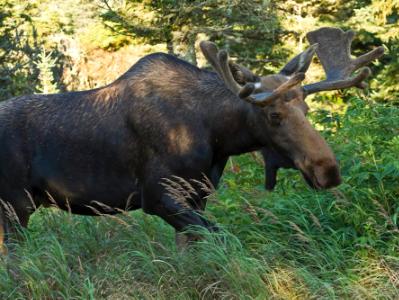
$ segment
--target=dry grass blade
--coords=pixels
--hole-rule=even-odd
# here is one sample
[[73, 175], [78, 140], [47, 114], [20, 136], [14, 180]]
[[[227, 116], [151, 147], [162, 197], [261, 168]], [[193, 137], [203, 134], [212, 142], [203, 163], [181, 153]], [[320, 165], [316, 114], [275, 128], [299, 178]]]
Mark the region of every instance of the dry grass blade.
[[256, 207], [256, 211], [257, 210], [261, 212], [266, 216], [269, 217], [272, 224], [276, 224], [281, 223], [277, 216], [272, 212], [271, 211], [261, 207]]
[[179, 183], [168, 178], [163, 178], [162, 186], [164, 186], [167, 192], [166, 194], [172, 198], [184, 208], [191, 209], [191, 205], [190, 205], [188, 200], [192, 198], [189, 192], [185, 190], [183, 186]]
[[[133, 197], [137, 194], [139, 193], [136, 192], [131, 192], [133, 193], [129, 194], [128, 199], [127, 199], [124, 211], [126, 211], [131, 210], [129, 209], [133, 206], [130, 206], [134, 203], [132, 203]], [[116, 209], [117, 210], [120, 212], [120, 210]]]
[[65, 204], [67, 208], [68, 213], [71, 215], [72, 213], [72, 211], [69, 200], [67, 197], [65, 200]]
[[399, 233], [399, 229], [397, 225], [393, 222], [390, 215], [387, 210], [383, 207], [384, 206], [375, 199], [372, 199], [372, 201], [377, 208], [378, 210], [378, 214], [384, 218], [388, 225], [392, 228], [391, 231], [398, 233]]
[[250, 203], [246, 203], [244, 206], [244, 210], [249, 214], [254, 222], [258, 223], [262, 222], [261, 221], [258, 216], [256, 210], [254, 208]]
[[335, 198], [337, 204], [342, 204], [346, 206], [352, 205], [351, 204], [351, 203], [347, 198], [344, 193], [340, 191], [337, 189], [332, 189], [331, 191]]
[[124, 226], [129, 227], [132, 225], [128, 223], [121, 218], [117, 216], [113, 215], [105, 214], [102, 215], [105, 216], [107, 218], [111, 219]]
[[51, 194], [47, 191], [45, 191], [46, 194], [50, 203], [51, 203], [51, 206], [58, 208], [59, 208], [59, 207], [57, 203]]
[[322, 226], [319, 220], [309, 209], [305, 208], [304, 207], [305, 212], [306, 210], [310, 216], [310, 217], [312, 220], [314, 225], [320, 229], [321, 230], [323, 230]]
[[32, 205], [32, 210], [36, 210], [37, 208], [37, 207], [31, 194], [28, 190], [24, 189], [25, 192], [29, 200]]
[[115, 213], [115, 209], [101, 202], [93, 200], [94, 201], [91, 201], [92, 204], [96, 204], [97, 205], [102, 209], [103, 209], [105, 213]]
[[93, 211], [94, 214], [98, 216], [102, 216], [106, 214], [101, 213], [100, 211], [93, 207], [89, 205], [85, 205], [85, 207], [86, 207]]
[[203, 289], [201, 291], [201, 299], [208, 299], [209, 295], [208, 295], [209, 293], [211, 297], [210, 297], [211, 299], [216, 296], [221, 289], [219, 286], [220, 285], [222, 281], [220, 280], [218, 280], [208, 285]]
[[393, 285], [394, 286], [399, 289], [399, 270], [395, 270], [383, 259], [381, 259], [380, 263], [380, 267], [384, 269], [389, 276], [389, 279], [390, 281]]
[[11, 204], [11, 203], [5, 201], [1, 199], [0, 200], [0, 204], [2, 205], [6, 218], [10, 221], [16, 224], [21, 224], [20, 221], [20, 220], [14, 208]]
[[100, 216], [101, 216], [114, 220], [118, 223], [127, 227], [131, 226], [130, 225], [119, 217], [105, 213], [100, 212], [99, 210], [94, 207], [89, 205], [85, 205], [85, 206], [93, 211], [95, 215]]
[[311, 239], [308, 237], [306, 235], [300, 227], [296, 224], [291, 221], [288, 221], [289, 224], [291, 228], [297, 232], [297, 233], [293, 235], [296, 236], [300, 241], [308, 243], [311, 242]]
[[183, 178], [178, 176], [171, 176], [174, 178], [180, 183], [181, 188], [185, 190], [189, 195], [198, 196], [199, 196], [197, 192], [189, 182]]
[[198, 185], [200, 189], [208, 195], [213, 194], [216, 190], [214, 186], [208, 177], [204, 174], [201, 175], [203, 176], [202, 180], [191, 179], [191, 183], [192, 182]]

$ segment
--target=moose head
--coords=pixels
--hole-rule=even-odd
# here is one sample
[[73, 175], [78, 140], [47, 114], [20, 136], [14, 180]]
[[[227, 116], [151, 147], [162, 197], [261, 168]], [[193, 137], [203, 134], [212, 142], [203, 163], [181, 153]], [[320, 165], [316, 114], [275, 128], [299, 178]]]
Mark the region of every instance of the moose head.
[[[219, 51], [213, 43], [203, 41], [200, 46], [206, 58], [230, 90], [242, 99], [259, 108], [263, 117], [260, 121], [259, 127], [265, 128], [265, 133], [268, 137], [269, 162], [277, 161], [272, 167], [279, 167], [279, 162], [285, 162], [281, 167], [294, 167], [300, 170], [308, 184], [317, 189], [329, 188], [338, 185], [341, 180], [338, 166], [335, 157], [325, 141], [311, 125], [306, 117], [309, 108], [305, 101], [306, 96], [316, 92], [356, 87], [364, 89], [367, 85], [364, 81], [371, 73], [370, 69], [364, 66], [384, 53], [383, 47], [379, 47], [355, 59], [350, 58], [350, 48], [354, 35], [353, 31], [345, 32], [336, 28], [322, 28], [307, 34], [307, 38], [312, 45], [287, 63], [278, 74], [263, 76], [258, 76], [246, 68], [230, 61], [226, 51]], [[315, 52], [316, 52], [326, 73], [326, 80], [302, 86], [301, 84], [309, 67]], [[275, 178], [268, 178], [272, 184], [270, 188], [274, 188]], [[360, 70], [354, 77], [350, 77], [356, 70]], [[269, 172], [270, 176], [276, 176], [276, 172]], [[268, 163], [265, 170], [268, 175]]]

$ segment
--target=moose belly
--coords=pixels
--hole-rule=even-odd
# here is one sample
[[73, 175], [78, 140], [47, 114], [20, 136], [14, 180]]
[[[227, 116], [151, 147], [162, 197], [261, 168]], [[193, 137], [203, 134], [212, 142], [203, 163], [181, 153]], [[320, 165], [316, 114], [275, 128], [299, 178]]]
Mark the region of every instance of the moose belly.
[[140, 195], [137, 187], [129, 180], [119, 180], [117, 183], [111, 184], [99, 181], [96, 185], [96, 183], [77, 186], [71, 185], [61, 180], [54, 180], [50, 179], [47, 183], [44, 198], [42, 189], [41, 194], [42, 203], [46, 206], [51, 205], [55, 205], [62, 209], [70, 211], [77, 214], [91, 215], [104, 214], [113, 214], [121, 212], [121, 210], [128, 210], [137, 209], [141, 207]]
[[127, 169], [121, 168], [113, 168], [103, 162], [95, 165], [89, 162], [78, 164], [65, 164], [53, 163], [47, 160], [33, 166], [33, 188], [34, 198], [38, 203], [46, 206], [55, 205], [64, 210], [69, 210], [73, 213], [88, 215], [105, 214], [114, 214], [121, 210], [128, 210], [140, 208], [141, 204], [138, 185], [136, 178]]

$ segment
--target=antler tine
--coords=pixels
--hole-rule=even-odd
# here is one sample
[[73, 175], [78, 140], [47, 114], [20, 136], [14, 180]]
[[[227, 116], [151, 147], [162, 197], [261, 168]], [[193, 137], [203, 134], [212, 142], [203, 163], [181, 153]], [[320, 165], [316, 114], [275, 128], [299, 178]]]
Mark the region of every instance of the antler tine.
[[338, 28], [325, 27], [308, 33], [307, 36], [309, 43], [318, 43], [319, 47], [316, 51], [324, 70], [326, 74], [326, 80], [316, 83], [304, 86], [304, 90], [308, 94], [326, 90], [332, 90], [345, 88], [349, 88], [355, 86], [362, 89], [368, 86], [363, 82], [371, 73], [370, 69], [366, 67], [361, 69], [359, 73], [354, 77], [350, 77], [352, 73], [381, 56], [384, 52], [383, 47], [379, 47], [355, 59], [351, 58], [351, 43], [356, 33], [350, 30], [345, 32]]
[[230, 90], [241, 98], [245, 98], [251, 94], [255, 88], [250, 85], [246, 85], [244, 89], [235, 81], [231, 73], [228, 62], [229, 58], [227, 52], [224, 50], [219, 51], [214, 43], [208, 41], [204, 41], [200, 43], [200, 47], [204, 55], [221, 78]]
[[359, 68], [366, 65], [372, 61], [380, 57], [384, 54], [384, 50], [383, 46], [380, 46], [375, 49], [367, 53], [360, 56], [354, 60], [353, 59], [353, 64], [356, 65], [357, 68]]
[[235, 63], [230, 60], [229, 61], [229, 66], [232, 74], [235, 81], [242, 85], [244, 85], [249, 82], [259, 82], [261, 78], [257, 75], [253, 73], [248, 69], [245, 67]]
[[237, 83], [233, 77], [229, 65], [229, 57], [227, 51], [221, 49], [218, 53], [217, 57], [219, 62], [222, 73], [222, 74], [224, 81], [235, 94], [240, 94], [242, 87], [239, 85]]
[[364, 88], [368, 85], [363, 82], [371, 73], [370, 69], [366, 67], [362, 69], [356, 76], [348, 79], [338, 80], [331, 81], [327, 80], [304, 86], [307, 95], [313, 93], [332, 90], [348, 88], [355, 86], [360, 88]]
[[202, 41], [200, 44], [200, 48], [203, 54], [207, 60], [212, 66], [217, 73], [221, 78], [223, 81], [222, 72], [219, 63], [217, 59], [217, 55], [218, 51], [217, 47], [214, 43], [207, 41]]

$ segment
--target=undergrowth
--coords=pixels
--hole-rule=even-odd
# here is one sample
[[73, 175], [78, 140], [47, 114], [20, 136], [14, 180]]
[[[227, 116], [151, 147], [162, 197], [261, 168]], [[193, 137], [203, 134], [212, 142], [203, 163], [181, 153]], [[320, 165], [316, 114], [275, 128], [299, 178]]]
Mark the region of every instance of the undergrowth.
[[308, 188], [296, 170], [280, 170], [276, 190], [268, 193], [263, 188], [263, 167], [259, 156], [249, 154], [231, 159], [226, 168], [224, 177], [217, 192], [210, 198], [207, 213], [208, 217], [218, 222], [222, 230], [216, 234], [208, 234], [202, 230], [203, 239], [181, 253], [175, 249], [173, 229], [161, 220], [138, 211], [116, 216], [88, 217], [73, 215], [54, 209], [41, 209], [33, 215], [28, 230], [23, 231], [21, 240], [13, 245], [13, 255], [0, 258], [0, 299], [290, 299], [399, 299], [399, 289], [399, 108], [385, 104], [368, 103], [358, 99], [352, 99], [345, 114], [334, 114], [320, 110], [311, 115], [320, 128], [339, 159], [343, 177], [343, 185], [333, 190], [317, 192]]

